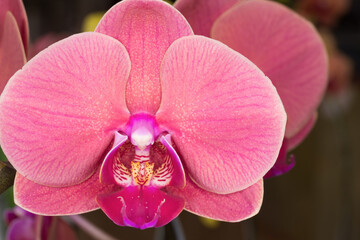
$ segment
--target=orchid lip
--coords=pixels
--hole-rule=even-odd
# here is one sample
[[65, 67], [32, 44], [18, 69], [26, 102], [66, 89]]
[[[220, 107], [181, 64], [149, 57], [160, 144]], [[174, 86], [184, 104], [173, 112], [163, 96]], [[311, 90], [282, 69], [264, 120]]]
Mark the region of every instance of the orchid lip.
[[160, 209], [161, 207], [165, 202], [167, 200], [163, 199], [158, 206], [156, 213], [154, 215], [153, 219], [150, 221], [141, 225], [138, 224], [128, 218], [126, 211], [126, 205], [125, 201], [123, 197], [119, 196], [118, 199], [120, 199], [121, 203], [123, 204], [122, 206], [121, 213], [123, 217], [124, 221], [124, 223], [128, 226], [136, 227], [140, 229], [144, 229], [148, 228], [153, 227], [155, 226], [159, 218], [160, 214]]
[[[167, 209], [175, 207], [176, 211], [182, 211], [182, 201], [166, 194], [166, 186], [172, 186], [177, 188], [181, 188], [185, 187], [185, 175], [183, 167], [179, 157], [172, 143], [170, 134], [166, 132], [160, 132], [154, 116], [142, 113], [131, 116], [124, 130], [115, 132], [113, 146], [106, 156], [101, 168], [100, 175], [100, 181], [104, 184], [115, 184], [123, 188], [118, 192], [105, 196], [98, 196], [98, 202], [100, 206], [104, 211], [116, 224], [135, 227], [142, 229], [156, 226], [160, 223], [168, 222], [179, 213], [171, 214], [164, 214], [163, 208]], [[116, 208], [117, 213], [114, 213], [114, 208]]]

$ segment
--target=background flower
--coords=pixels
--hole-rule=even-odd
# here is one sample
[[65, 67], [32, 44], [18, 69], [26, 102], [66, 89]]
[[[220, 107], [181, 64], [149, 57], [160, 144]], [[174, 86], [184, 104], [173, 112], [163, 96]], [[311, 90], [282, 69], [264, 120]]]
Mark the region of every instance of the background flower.
[[[316, 110], [319, 105], [327, 85], [327, 58], [325, 49], [321, 39], [312, 25], [294, 12], [282, 5], [273, 1], [253, 0], [248, 1], [236, 0], [177, 0], [175, 6], [187, 19], [193, 28], [195, 33], [204, 35], [219, 40], [245, 56], [253, 62], [271, 79], [281, 98], [287, 114], [287, 123], [284, 142], [285, 152], [295, 148], [308, 134], [316, 120]], [[285, 154], [283, 158], [279, 158], [274, 167], [276, 170], [269, 172], [266, 177], [275, 176], [288, 171], [295, 164], [292, 157], [289, 162]]]
[[75, 240], [77, 239], [75, 234], [70, 226], [60, 218], [57, 217], [41, 216], [33, 214], [24, 210], [19, 207], [14, 207], [13, 209], [9, 209], [5, 211], [4, 215], [5, 221], [8, 227], [6, 236], [6, 240], [33, 240], [37, 239], [46, 240]]
[[1, 0], [0, 3], [0, 93], [1, 93], [9, 78], [19, 69], [25, 64], [26, 60], [26, 54], [28, 46], [28, 26], [27, 19], [25, 11], [23, 4], [21, 0]]

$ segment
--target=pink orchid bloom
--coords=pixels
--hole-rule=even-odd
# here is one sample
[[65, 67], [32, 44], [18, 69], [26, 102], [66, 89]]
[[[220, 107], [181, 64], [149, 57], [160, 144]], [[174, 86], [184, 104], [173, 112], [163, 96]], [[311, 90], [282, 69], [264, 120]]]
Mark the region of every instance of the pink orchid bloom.
[[171, 221], [184, 209], [199, 215], [219, 220], [234, 222], [249, 218], [259, 211], [263, 195], [262, 178], [275, 162], [283, 140], [286, 122], [286, 115], [280, 99], [270, 80], [248, 59], [219, 42], [205, 37], [193, 35], [192, 29], [183, 16], [169, 4], [156, 0], [126, 0], [117, 4], [107, 12], [94, 32], [77, 34], [56, 43], [38, 54], [10, 79], [0, 99], [0, 143], [9, 160], [18, 171], [15, 181], [14, 192], [16, 204], [33, 213], [53, 215], [79, 214], [101, 208], [117, 225], [141, 228], [159, 227]]
[[287, 115], [287, 123], [284, 141], [281, 152], [277, 161], [266, 177], [276, 176], [287, 172], [296, 164], [293, 156], [287, 159], [286, 153], [297, 146], [307, 135], [311, 130], [316, 120], [317, 110], [327, 85], [327, 58], [325, 49], [321, 39], [312, 24], [307, 21], [293, 11], [278, 3], [270, 1], [259, 0], [178, 0], [174, 6], [185, 16], [195, 33], [219, 40], [245, 56], [258, 66], [271, 80], [278, 92], [284, 105]]
[[0, 94], [5, 86], [9, 78], [19, 69], [25, 64], [26, 60], [26, 54], [28, 46], [28, 26], [26, 13], [23, 4], [21, 0], [0, 0]]
[[77, 240], [75, 233], [72, 229], [66, 222], [61, 219], [56, 217], [44, 216], [38, 216], [26, 211], [19, 207], [14, 207], [16, 208], [6, 210], [4, 213], [4, 218], [6, 223], [8, 227], [6, 234], [6, 240], [37, 240], [35, 239], [47, 240], [51, 239], [58, 240]]

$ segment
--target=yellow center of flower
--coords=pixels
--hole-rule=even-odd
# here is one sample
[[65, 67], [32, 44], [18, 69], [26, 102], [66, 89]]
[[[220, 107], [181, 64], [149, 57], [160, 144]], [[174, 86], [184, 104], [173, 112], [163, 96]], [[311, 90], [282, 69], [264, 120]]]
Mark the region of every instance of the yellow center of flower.
[[131, 170], [132, 176], [136, 184], [143, 186], [144, 185], [148, 185], [153, 175], [154, 169], [154, 163], [146, 162], [142, 162], [132, 161], [131, 164]]

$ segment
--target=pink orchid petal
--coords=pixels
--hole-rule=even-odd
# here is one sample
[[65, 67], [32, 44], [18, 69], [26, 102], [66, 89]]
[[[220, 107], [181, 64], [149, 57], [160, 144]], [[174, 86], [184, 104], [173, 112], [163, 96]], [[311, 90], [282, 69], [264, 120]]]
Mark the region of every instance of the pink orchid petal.
[[51, 215], [60, 215], [79, 214], [95, 210], [99, 208], [94, 198], [99, 194], [103, 194], [115, 191], [118, 187], [114, 185], [104, 185], [99, 182], [99, 170], [88, 179], [80, 184], [69, 187], [63, 187], [59, 188], [40, 185], [25, 178], [18, 173], [16, 176], [14, 186], [14, 199], [16, 204], [28, 211], [36, 214]]
[[306, 125], [295, 135], [287, 140], [288, 147], [288, 151], [290, 151], [298, 146], [305, 138], [310, 132], [313, 128], [316, 122], [317, 118], [317, 112], [315, 112], [310, 119]]
[[36, 239], [35, 225], [35, 221], [33, 219], [29, 218], [20, 218], [13, 221], [7, 230], [5, 239], [8, 240], [32, 240]]
[[260, 180], [253, 185], [241, 191], [223, 195], [209, 192], [200, 188], [187, 177], [187, 183], [185, 188], [181, 190], [174, 188], [168, 188], [169, 193], [185, 199], [185, 209], [195, 214], [217, 220], [232, 222], [236, 222], [244, 220], [257, 214], [261, 207], [263, 196], [263, 180]]
[[159, 76], [160, 65], [165, 52], [173, 41], [183, 36], [192, 35], [192, 30], [182, 15], [168, 4], [162, 1], [154, 0], [127, 0], [119, 3], [110, 9], [101, 20], [95, 31], [114, 37], [124, 44], [130, 56], [132, 67], [130, 76], [126, 90], [126, 97], [127, 105], [131, 113], [141, 112], [145, 111], [153, 115], [160, 105], [161, 95], [161, 90]]
[[184, 164], [194, 181], [203, 188], [216, 193], [232, 193], [246, 188], [258, 181], [274, 164], [280, 149], [284, 132], [286, 117], [280, 98], [270, 80], [253, 64], [246, 58], [219, 42], [200, 36], [193, 36], [179, 39], [172, 44], [164, 58], [161, 71], [162, 103], [156, 116], [159, 124], [169, 131], [182, 158]]
[[27, 52], [28, 46], [29, 31], [28, 26], [28, 22], [26, 13], [22, 0], [1, 0], [0, 3], [0, 38], [1, 40], [2, 36], [7, 34], [1, 32], [1, 28], [2, 30], [3, 28], [2, 22], [3, 23], [6, 16], [7, 12], [10, 12], [14, 17], [16, 21], [17, 28], [19, 29], [22, 41], [22, 45], [24, 46], [25, 52]]
[[25, 64], [26, 58], [24, 49], [19, 30], [14, 17], [9, 11], [4, 17], [4, 22], [3, 27], [0, 31], [4, 34], [0, 34], [0, 94], [4, 88], [11, 76]]
[[294, 167], [296, 163], [295, 156], [293, 155], [288, 156], [287, 151], [288, 153], [288, 142], [286, 138], [285, 137], [276, 162], [272, 168], [265, 174], [264, 179], [266, 179], [284, 174], [288, 172]]
[[223, 13], [235, 4], [245, 0], [177, 0], [173, 6], [178, 9], [185, 17], [191, 26], [195, 34], [210, 37], [211, 28], [215, 20]]
[[220, 17], [214, 24], [212, 31], [212, 37], [221, 41], [248, 58], [253, 62], [271, 79], [277, 90], [283, 102], [288, 118], [285, 136], [289, 138], [295, 135], [309, 120], [321, 101], [327, 82], [327, 61], [326, 52], [321, 39], [313, 26], [306, 20], [284, 6], [273, 1], [251, 0], [235, 6]]
[[168, 223], [180, 214], [184, 206], [184, 199], [174, 197], [153, 187], [149, 187], [145, 186], [140, 188], [139, 186], [132, 186], [124, 188], [123, 190], [110, 194], [100, 195], [96, 198], [101, 208], [106, 214], [111, 219], [117, 224], [121, 226], [129, 226], [143, 229], [151, 227], [160, 227]]
[[1, 97], [0, 104], [0, 143], [9, 160], [18, 171], [27, 178], [37, 183], [52, 186], [67, 186], [77, 184], [90, 177], [99, 166], [106, 149], [112, 140], [114, 131], [125, 124], [129, 115], [124, 101], [125, 84], [130, 68], [130, 62], [125, 49], [121, 43], [110, 37], [97, 33], [82, 33], [68, 38], [53, 45], [42, 52], [35, 57], [11, 78]]

